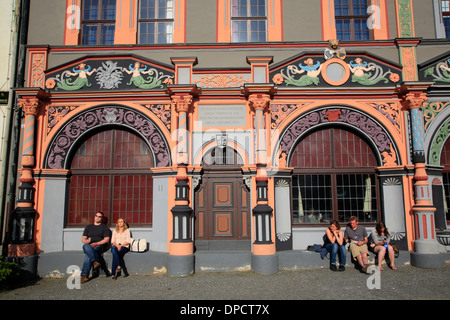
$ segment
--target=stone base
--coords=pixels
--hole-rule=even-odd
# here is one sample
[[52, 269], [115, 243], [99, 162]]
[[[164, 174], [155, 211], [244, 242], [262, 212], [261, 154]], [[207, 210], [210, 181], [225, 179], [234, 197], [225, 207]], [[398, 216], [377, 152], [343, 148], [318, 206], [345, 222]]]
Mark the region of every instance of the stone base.
[[251, 260], [251, 266], [253, 271], [257, 273], [264, 274], [274, 274], [278, 272], [279, 270], [279, 265], [278, 256], [277, 254], [273, 255], [253, 255], [252, 253]]
[[9, 244], [8, 247], [8, 251], [7, 256], [10, 257], [22, 257], [31, 256], [35, 255], [36, 247], [35, 243], [30, 243], [28, 244]]
[[428, 254], [412, 252], [410, 254], [410, 261], [412, 266], [422, 268], [440, 268], [445, 266], [445, 262], [444, 255], [440, 254]]
[[11, 262], [16, 263], [19, 265], [20, 269], [20, 279], [23, 280], [32, 280], [37, 278], [38, 276], [37, 269], [38, 271], [38, 255], [33, 255], [29, 256], [9, 257], [5, 258], [7, 262]]
[[168, 255], [167, 260], [167, 275], [173, 277], [183, 277], [191, 275], [194, 273], [194, 266], [195, 256], [193, 255], [178, 256], [172, 255]]

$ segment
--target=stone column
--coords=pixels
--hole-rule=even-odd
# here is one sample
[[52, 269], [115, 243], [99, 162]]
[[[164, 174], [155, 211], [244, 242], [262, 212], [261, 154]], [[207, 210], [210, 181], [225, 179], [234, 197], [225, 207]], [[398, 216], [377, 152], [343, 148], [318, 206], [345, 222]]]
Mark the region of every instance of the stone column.
[[256, 189], [257, 205], [253, 208], [254, 224], [254, 237], [252, 257], [252, 267], [253, 271], [264, 274], [269, 274], [278, 272], [278, 257], [276, 253], [276, 248], [274, 240], [272, 236], [274, 232], [274, 222], [273, 209], [269, 206], [268, 197], [267, 155], [267, 129], [265, 125], [266, 119], [265, 117], [268, 116], [270, 103], [270, 95], [262, 93], [254, 93], [248, 96], [249, 106], [254, 113], [254, 135], [257, 171], [256, 176]]
[[17, 100], [19, 106], [21, 107], [25, 114], [21, 163], [23, 167], [18, 171], [21, 173], [18, 199], [17, 206], [11, 213], [9, 220], [9, 228], [8, 259], [19, 263], [23, 272], [25, 277], [35, 277], [37, 272], [37, 262], [35, 233], [36, 211], [34, 207], [34, 199], [35, 191], [34, 187], [35, 181], [33, 175], [33, 170], [35, 166], [35, 143], [36, 119], [43, 105], [43, 101], [40, 92], [30, 92]]
[[406, 83], [403, 88], [405, 90], [404, 99], [404, 105], [410, 111], [410, 117], [413, 155], [414, 171], [414, 198], [415, 202], [412, 209], [414, 215], [415, 231], [414, 252], [411, 253], [411, 265], [418, 267], [426, 267], [428, 268], [444, 266], [445, 262], [443, 258], [439, 253], [439, 246], [436, 240], [434, 214], [436, 210], [432, 204], [431, 199], [430, 187], [428, 183], [428, 177], [425, 165], [425, 155], [423, 147], [423, 141], [424, 131], [422, 107], [427, 98], [425, 91], [427, 84], [413, 83]]
[[173, 92], [172, 100], [174, 104], [177, 115], [178, 127], [176, 136], [177, 140], [175, 154], [175, 162], [177, 166], [177, 170], [175, 190], [175, 206], [171, 209], [173, 222], [172, 227], [172, 239], [170, 243], [167, 272], [169, 276], [188, 276], [194, 272], [194, 245], [192, 237], [192, 209], [189, 204], [190, 200], [190, 194], [189, 179], [187, 175], [187, 166], [189, 163], [189, 116], [193, 99], [192, 95], [185, 91], [186, 87], [178, 87], [177, 93]]

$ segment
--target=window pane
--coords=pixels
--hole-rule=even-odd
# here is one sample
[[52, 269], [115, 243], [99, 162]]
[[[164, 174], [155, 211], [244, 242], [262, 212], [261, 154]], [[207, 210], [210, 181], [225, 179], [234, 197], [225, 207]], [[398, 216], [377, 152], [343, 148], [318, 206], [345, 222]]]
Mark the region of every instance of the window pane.
[[266, 37], [265, 22], [263, 21], [251, 21], [251, 42], [260, 42], [265, 41]]
[[102, 32], [100, 36], [100, 43], [98, 44], [111, 45], [109, 44], [114, 44], [114, 37], [115, 25], [113, 24], [101, 24], [101, 28]]
[[443, 20], [445, 29], [446, 37], [446, 38], [450, 38], [450, 17], [444, 17]]
[[114, 168], [119, 169], [123, 169], [127, 168], [131, 169], [136, 168], [148, 168], [152, 167], [152, 160], [151, 153], [144, 141], [135, 135], [129, 132], [117, 130], [115, 133], [114, 165]]
[[82, 32], [82, 44], [85, 45], [95, 45], [97, 41], [97, 25], [83, 25]]
[[440, 162], [440, 166], [444, 166], [443, 173], [443, 178], [444, 198], [444, 213], [445, 211], [447, 221], [450, 221], [450, 208], [449, 210], [450, 204], [450, 139], [447, 139], [442, 150]]
[[294, 223], [329, 223], [332, 219], [332, 200], [331, 175], [294, 175], [292, 180], [293, 214]]
[[113, 196], [112, 215], [114, 223], [118, 218], [123, 218], [130, 224], [137, 225], [152, 224], [152, 207], [153, 183], [151, 175], [117, 175], [113, 177], [114, 186], [113, 189]]
[[104, 169], [111, 168], [111, 160], [110, 156], [112, 148], [112, 131], [104, 131], [93, 136], [83, 143], [77, 151], [73, 159], [71, 167], [73, 169], [82, 169], [86, 168], [95, 169]]
[[69, 204], [67, 222], [68, 225], [86, 225], [93, 222], [93, 214], [97, 211], [102, 211], [106, 214], [109, 210], [110, 177], [104, 175], [82, 176], [75, 175], [70, 178], [69, 189]]
[[367, 26], [367, 20], [365, 19], [356, 19], [354, 20], [355, 36], [355, 40], [369, 40], [370, 38], [370, 32]]
[[140, 18], [143, 19], [154, 19], [155, 17], [155, 0], [141, 0], [140, 3]]
[[232, 16], [235, 17], [247, 17], [247, 11], [248, 9], [247, 4], [247, 0], [233, 0], [232, 5]]
[[153, 159], [151, 151], [141, 138], [127, 131], [117, 130], [108, 130], [96, 134], [88, 139], [78, 149], [71, 165], [72, 175], [70, 179], [68, 196], [69, 200], [67, 220], [68, 225], [85, 225], [92, 222], [92, 215], [98, 210], [111, 213], [115, 222], [119, 216], [123, 217], [131, 224], [152, 224], [152, 177], [149, 168], [153, 166]]
[[367, 0], [353, 0], [353, 15], [366, 15], [367, 13]]
[[337, 36], [338, 40], [351, 40], [351, 29], [350, 31], [351, 20], [345, 20], [341, 19], [343, 20], [336, 20], [336, 24]]
[[360, 174], [338, 174], [336, 177], [337, 190], [338, 206], [339, 221], [349, 221], [351, 216], [357, 216], [360, 222], [376, 222], [377, 218], [377, 212], [375, 176], [374, 175]]
[[441, 3], [442, 12], [444, 13], [446, 12], [450, 12], [450, 1], [448, 0], [443, 0]]
[[348, 0], [335, 0], [335, 15], [338, 16], [342, 16], [347, 15], [349, 14], [348, 5]]
[[250, 15], [252, 17], [265, 17], [265, 0], [251, 0]]
[[291, 163], [291, 167], [304, 168], [332, 168], [331, 159], [329, 150], [331, 149], [331, 130], [322, 130], [313, 133], [309, 135], [298, 144], [292, 156]]
[[145, 23], [141, 22], [139, 26], [139, 43], [144, 44], [154, 44], [155, 42], [155, 23], [149, 22], [150, 23]]
[[83, 20], [98, 20], [98, 4], [99, 0], [85, 0], [83, 10]]
[[[291, 156], [290, 165], [298, 174], [293, 176], [292, 192], [293, 202], [293, 213], [299, 223], [309, 222], [308, 214], [322, 222], [329, 222], [334, 219], [343, 222], [349, 221], [350, 216], [355, 215], [359, 217], [361, 222], [375, 222], [378, 214], [377, 202], [376, 175], [373, 173], [377, 164], [375, 156], [370, 147], [363, 139], [351, 132], [341, 129], [333, 128], [318, 131], [311, 133], [296, 146]], [[321, 168], [321, 174], [310, 174], [310, 172], [317, 172]], [[354, 173], [357, 167], [361, 173]]]
[[235, 42], [247, 42], [247, 21], [232, 21], [232, 41]]
[[102, 19], [105, 20], [115, 20], [116, 16], [115, 7], [116, 9], [116, 0], [102, 0]]
[[172, 43], [173, 41], [173, 23], [171, 22], [164, 22], [162, 23], [158, 23], [158, 43], [162, 44], [165, 43]]
[[355, 167], [359, 168], [364, 167], [372, 168], [377, 166], [377, 162], [373, 152], [365, 141], [356, 135], [345, 130], [340, 130], [334, 129], [335, 151], [334, 150], [335, 159], [335, 167], [339, 168], [342, 167], [347, 167], [351, 168]]
[[159, 19], [172, 18], [173, 18], [173, 0], [159, 0], [158, 17]]

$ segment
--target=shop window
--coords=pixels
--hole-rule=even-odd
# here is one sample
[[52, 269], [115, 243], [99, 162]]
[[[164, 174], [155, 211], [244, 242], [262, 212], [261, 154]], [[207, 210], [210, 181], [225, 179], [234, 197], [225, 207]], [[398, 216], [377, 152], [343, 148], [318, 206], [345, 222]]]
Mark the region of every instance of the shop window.
[[294, 168], [292, 179], [293, 223], [328, 223], [333, 220], [341, 222], [348, 222], [351, 216], [357, 216], [360, 222], [376, 222], [379, 216], [378, 181], [375, 171], [377, 163], [374, 153], [368, 144], [356, 134], [342, 129], [334, 128], [325, 130], [316, 131], [305, 138], [297, 145], [292, 154], [290, 166]]
[[81, 20], [81, 32], [80, 36], [82, 45], [109, 45], [114, 44], [115, 23], [116, 15], [116, 0], [84, 0], [82, 5]]
[[267, 38], [267, 21], [266, 0], [232, 0], [231, 17], [231, 22], [232, 42], [264, 42]]
[[92, 214], [98, 211], [103, 211], [108, 219], [108, 224], [115, 223], [119, 217], [124, 218], [130, 225], [138, 226], [152, 225], [153, 181], [150, 169], [153, 165], [152, 153], [144, 141], [137, 136], [129, 132], [120, 130], [108, 130], [96, 134], [84, 142], [78, 149], [71, 163], [71, 176], [69, 185], [68, 200], [67, 226], [74, 227], [84, 226], [91, 222]]
[[174, 0], [140, 0], [139, 3], [138, 34], [138, 44], [162, 44], [173, 43], [174, 29]]

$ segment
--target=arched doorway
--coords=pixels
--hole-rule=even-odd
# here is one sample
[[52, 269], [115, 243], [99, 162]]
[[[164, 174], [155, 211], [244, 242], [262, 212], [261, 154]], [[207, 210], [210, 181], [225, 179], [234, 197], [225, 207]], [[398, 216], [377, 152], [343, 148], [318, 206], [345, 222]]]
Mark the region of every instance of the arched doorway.
[[251, 208], [249, 191], [243, 180], [241, 167], [244, 163], [242, 158], [233, 148], [217, 146], [208, 151], [202, 159], [202, 171], [201, 184], [195, 189], [195, 245], [197, 249], [214, 250], [250, 250], [250, 242]]
[[289, 166], [294, 168], [292, 179], [293, 224], [315, 224], [328, 223], [333, 220], [341, 222], [348, 222], [351, 216], [357, 216], [360, 222], [375, 223], [380, 219], [380, 205], [378, 179], [376, 172], [377, 160], [375, 155], [371, 148], [361, 137], [350, 131], [337, 127], [329, 128], [315, 131], [306, 136], [296, 145], [291, 154]]
[[108, 219], [108, 225], [114, 224], [119, 217], [124, 218], [131, 227], [152, 225], [153, 181], [150, 168], [154, 166], [152, 153], [148, 146], [141, 138], [129, 131], [114, 128], [95, 133], [80, 145], [72, 159], [70, 167], [71, 175], [68, 188], [68, 206], [66, 220], [66, 227], [83, 227], [92, 222], [92, 216], [97, 211], [103, 211]]

